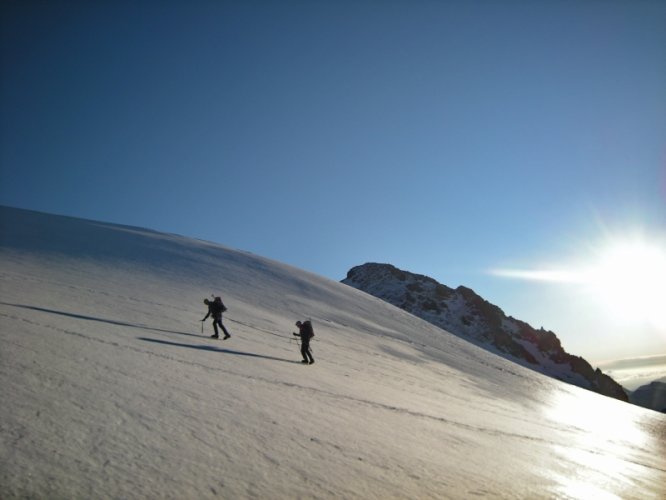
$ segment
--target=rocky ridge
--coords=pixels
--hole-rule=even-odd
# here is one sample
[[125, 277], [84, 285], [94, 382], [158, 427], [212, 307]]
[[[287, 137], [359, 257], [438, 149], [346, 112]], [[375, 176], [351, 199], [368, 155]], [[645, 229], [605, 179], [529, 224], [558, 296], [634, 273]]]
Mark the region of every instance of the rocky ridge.
[[429, 277], [401, 270], [389, 264], [369, 263], [352, 268], [342, 282], [390, 303], [453, 334], [470, 341], [479, 346], [541, 373], [604, 395], [625, 401], [629, 399], [622, 386], [598, 369], [594, 369], [584, 358], [567, 353], [554, 332], [541, 329], [537, 330], [525, 322], [506, 315], [501, 309], [482, 298], [472, 290], [463, 286], [453, 289]]

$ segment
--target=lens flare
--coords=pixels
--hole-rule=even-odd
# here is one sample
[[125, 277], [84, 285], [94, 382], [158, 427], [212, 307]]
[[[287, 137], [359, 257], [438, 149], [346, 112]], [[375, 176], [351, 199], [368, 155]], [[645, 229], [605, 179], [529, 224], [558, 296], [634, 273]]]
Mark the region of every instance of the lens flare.
[[556, 266], [549, 269], [497, 269], [490, 272], [494, 275], [508, 278], [549, 282], [575, 285], [577, 290], [585, 293], [591, 301], [596, 303], [611, 316], [624, 322], [637, 323], [647, 323], [659, 329], [666, 329], [666, 244], [637, 237], [624, 237], [607, 241], [596, 250], [585, 264]]
[[636, 321], [648, 322], [658, 327], [666, 327], [666, 252], [658, 246], [641, 241], [631, 241], [612, 245], [603, 251], [597, 264], [590, 268], [585, 279], [588, 292], [599, 302], [609, 308], [612, 313], [624, 319], [632, 319]]

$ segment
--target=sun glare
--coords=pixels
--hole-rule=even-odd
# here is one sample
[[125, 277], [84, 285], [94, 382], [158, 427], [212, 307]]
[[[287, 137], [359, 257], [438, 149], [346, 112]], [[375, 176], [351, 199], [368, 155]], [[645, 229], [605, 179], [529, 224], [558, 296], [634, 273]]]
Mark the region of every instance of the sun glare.
[[656, 326], [666, 326], [666, 252], [656, 245], [641, 240], [614, 244], [604, 249], [600, 255], [599, 261], [588, 270], [584, 280], [590, 293], [614, 314], [622, 318], [651, 323]]
[[[636, 485], [649, 478], [655, 472], [636, 463], [632, 458], [633, 450], [643, 448], [648, 440], [648, 436], [643, 429], [639, 414], [623, 409], [617, 400], [610, 398], [602, 398], [564, 385], [551, 393], [551, 398], [544, 407], [545, 417], [556, 425], [568, 430], [571, 440], [568, 446], [554, 445], [552, 451], [567, 463], [577, 464], [579, 467], [565, 475], [554, 472], [554, 477], [560, 485], [557, 491], [565, 498], [603, 499], [610, 498], [621, 498], [623, 493], [632, 494]], [[623, 490], [617, 491], [617, 483]], [[613, 490], [621, 495], [615, 495]]]
[[611, 317], [624, 322], [645, 323], [660, 329], [666, 328], [666, 244], [644, 238], [625, 238], [616, 238], [601, 245], [584, 264], [561, 266], [559, 268], [528, 270], [504, 269], [492, 271], [494, 275], [511, 278], [569, 284], [586, 293], [592, 302], [596, 303]]

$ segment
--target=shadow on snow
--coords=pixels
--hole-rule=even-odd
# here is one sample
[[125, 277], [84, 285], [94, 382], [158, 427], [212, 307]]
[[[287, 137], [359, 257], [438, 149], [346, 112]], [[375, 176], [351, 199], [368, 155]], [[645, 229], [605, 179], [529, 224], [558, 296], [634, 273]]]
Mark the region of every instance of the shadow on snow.
[[276, 357], [228, 349], [215, 347], [215, 346], [191, 344], [186, 344], [162, 340], [143, 337], [139, 337], [138, 339], [144, 341], [165, 345], [178, 347], [182, 347], [206, 351], [252, 357], [284, 362], [293, 363], [299, 363], [301, 362]]
[[14, 307], [21, 308], [63, 316], [71, 318], [104, 323], [114, 325], [152, 331], [198, 337], [202, 336], [190, 333], [174, 331], [146, 326], [147, 325], [135, 324], [114, 320], [72, 313], [33, 306], [0, 302], [0, 304]]
[[[1, 302], [0, 304], [4, 305], [58, 315], [76, 319], [99, 322], [114, 325], [166, 333], [190, 336], [200, 338], [203, 336], [189, 333], [167, 330], [142, 325], [78, 314], [55, 310], [34, 306]], [[220, 348], [214, 346], [204, 345], [186, 344], [142, 337], [139, 337], [139, 340], [165, 345], [195, 349], [235, 355], [252, 357], [291, 363], [300, 363], [296, 361], [253, 353]]]

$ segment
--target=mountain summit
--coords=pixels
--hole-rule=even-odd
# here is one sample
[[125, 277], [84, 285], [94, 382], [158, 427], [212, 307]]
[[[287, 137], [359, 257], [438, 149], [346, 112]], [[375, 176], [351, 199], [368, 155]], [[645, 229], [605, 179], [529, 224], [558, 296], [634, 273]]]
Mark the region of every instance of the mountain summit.
[[401, 270], [390, 264], [369, 263], [352, 268], [342, 282], [388, 302], [412, 314], [479, 346], [541, 373], [589, 390], [628, 402], [628, 397], [621, 386], [610, 377], [591, 366], [584, 358], [567, 353], [554, 333], [543, 329], [536, 330], [527, 323], [505, 315], [501, 309], [485, 300], [472, 290], [463, 286], [453, 289], [444, 285], [429, 277]]

